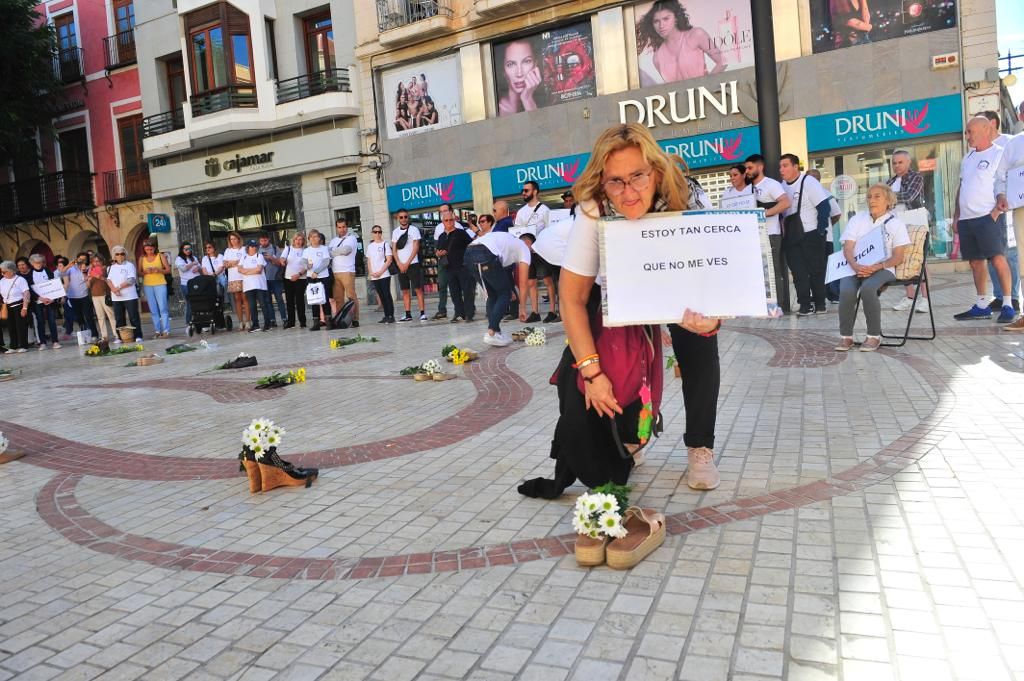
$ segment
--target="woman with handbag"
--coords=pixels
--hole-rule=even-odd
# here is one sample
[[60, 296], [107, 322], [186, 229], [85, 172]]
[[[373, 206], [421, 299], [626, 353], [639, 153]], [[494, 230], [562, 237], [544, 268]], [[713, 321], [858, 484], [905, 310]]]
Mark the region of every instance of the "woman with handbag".
[[15, 263], [9, 260], [0, 263], [0, 316], [7, 331], [10, 341], [7, 351], [15, 353], [27, 353], [28, 343], [29, 311], [31, 296], [27, 281], [22, 277], [18, 275]]
[[382, 237], [383, 231], [381, 225], [373, 225], [372, 230], [372, 242], [366, 246], [366, 250], [369, 266], [369, 277], [382, 306], [384, 315], [378, 323], [388, 324], [395, 323], [394, 312], [394, 303], [391, 288], [391, 274], [397, 274], [398, 268], [394, 261], [391, 245]]
[[[115, 315], [110, 297], [110, 290], [107, 283], [107, 268], [103, 256], [97, 253], [92, 256], [90, 267], [88, 271], [88, 283], [89, 291], [95, 313], [98, 334], [102, 340], [107, 341], [117, 338], [117, 327]], [[106, 320], [110, 335], [104, 334], [103, 324]]]
[[293, 237], [291, 243], [282, 250], [281, 257], [285, 264], [284, 283], [287, 317], [283, 329], [295, 328], [297, 318], [301, 328], [306, 328], [305, 296], [307, 263], [304, 253], [306, 246], [305, 234], [298, 232]]
[[[309, 232], [309, 245], [304, 249], [303, 254], [307, 267], [307, 282], [306, 297], [322, 301], [318, 303], [310, 303], [313, 324], [310, 330], [317, 331], [323, 328], [330, 329], [331, 312], [329, 301], [331, 274], [329, 267], [331, 260], [329, 249], [324, 243], [323, 235], [315, 229]], [[313, 294], [317, 289], [312, 287], [318, 283], [320, 287], [320, 293], [313, 298]]]
[[[562, 264], [560, 287], [561, 311], [569, 344], [556, 371], [560, 414], [552, 444], [551, 457], [555, 459], [555, 478], [528, 480], [518, 490], [531, 497], [556, 498], [578, 478], [590, 488], [607, 483], [625, 484], [634, 465], [642, 462], [640, 448], [657, 430], [664, 372], [657, 327], [641, 326], [606, 328], [602, 326], [598, 219], [605, 215], [635, 220], [650, 212], [679, 211], [690, 208], [693, 197], [683, 173], [685, 161], [662, 150], [642, 124], [625, 124], [612, 127], [600, 135], [587, 166], [572, 190], [579, 203]], [[712, 452], [720, 377], [717, 337], [720, 324], [688, 309], [680, 323], [670, 326], [671, 341], [682, 372], [686, 422], [684, 439], [689, 451], [688, 485], [695, 489], [714, 489], [720, 483]]]
[[250, 327], [250, 313], [243, 290], [243, 275], [237, 271], [238, 262], [245, 256], [245, 250], [241, 236], [237, 231], [228, 233], [228, 245], [223, 254], [223, 265], [227, 270], [228, 277], [226, 290], [232, 297], [232, 306], [239, 321], [239, 332], [243, 331]]

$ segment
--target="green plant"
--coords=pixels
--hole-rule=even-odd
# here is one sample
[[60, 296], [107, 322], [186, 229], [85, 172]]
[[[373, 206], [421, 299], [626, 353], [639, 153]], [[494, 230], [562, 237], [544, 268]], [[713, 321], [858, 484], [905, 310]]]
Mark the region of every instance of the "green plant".
[[458, 346], [453, 344], [449, 344], [444, 346], [441, 351], [441, 356], [444, 358], [448, 358], [452, 351], [458, 350]]
[[399, 374], [402, 376], [407, 376], [414, 375], [419, 373], [423, 373], [421, 366], [409, 366], [400, 370]]
[[615, 497], [623, 513], [628, 506], [629, 493], [632, 491], [632, 487], [625, 485], [620, 485], [609, 482], [595, 488], [592, 492], [602, 494], [609, 494]]
[[669, 355], [666, 360], [666, 370], [671, 369], [679, 363], [674, 355]]

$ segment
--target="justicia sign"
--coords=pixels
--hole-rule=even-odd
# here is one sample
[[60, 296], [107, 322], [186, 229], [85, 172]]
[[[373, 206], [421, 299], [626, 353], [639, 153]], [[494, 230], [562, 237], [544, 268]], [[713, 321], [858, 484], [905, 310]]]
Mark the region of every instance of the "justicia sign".
[[919, 137], [960, 132], [962, 119], [960, 94], [912, 101], [808, 118], [806, 124], [809, 151], [846, 147], [888, 141], [895, 141]]
[[590, 153], [585, 153], [495, 168], [490, 171], [493, 196], [497, 197], [520, 194], [523, 183], [531, 180], [537, 182], [543, 191], [572, 186], [582, 173], [590, 157]]
[[458, 203], [472, 200], [472, 186], [470, 174], [463, 173], [455, 175], [390, 186], [387, 190], [389, 209], [394, 211], [404, 207], [409, 210], [430, 207], [436, 207], [443, 203]]
[[691, 169], [740, 163], [753, 154], [760, 153], [759, 129], [755, 126], [688, 137], [662, 140], [658, 143], [665, 151], [682, 157]]

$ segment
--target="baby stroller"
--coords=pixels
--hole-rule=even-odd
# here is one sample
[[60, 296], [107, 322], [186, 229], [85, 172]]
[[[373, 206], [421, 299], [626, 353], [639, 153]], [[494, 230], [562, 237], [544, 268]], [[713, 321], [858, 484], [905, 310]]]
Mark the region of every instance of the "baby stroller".
[[217, 278], [213, 276], [201, 275], [195, 277], [187, 282], [187, 297], [192, 313], [192, 320], [187, 332], [190, 337], [197, 333], [201, 333], [204, 328], [209, 328], [212, 335], [218, 329], [231, 331], [232, 327], [232, 318], [224, 313], [222, 297], [218, 289]]

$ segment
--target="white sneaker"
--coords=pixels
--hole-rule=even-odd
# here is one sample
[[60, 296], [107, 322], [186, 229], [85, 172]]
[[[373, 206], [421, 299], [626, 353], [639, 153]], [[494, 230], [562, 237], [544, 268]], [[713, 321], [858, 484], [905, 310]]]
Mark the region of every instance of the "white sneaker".
[[926, 313], [930, 311], [930, 306], [928, 298], [919, 298], [915, 308], [915, 312], [920, 313]]
[[891, 308], [895, 311], [909, 311], [914, 303], [913, 299], [908, 297], [904, 296], [901, 301]]
[[137, 343], [141, 344], [143, 341], [143, 339], [141, 338], [136, 338], [135, 341], [135, 343]]
[[122, 340], [118, 337], [119, 338], [115, 338], [112, 342], [116, 345], [122, 344]]
[[55, 342], [52, 344], [52, 348], [55, 349], [61, 349], [62, 347], [61, 343]]
[[712, 490], [718, 487], [720, 483], [720, 475], [714, 463], [713, 451], [707, 448], [702, 447], [698, 448], [688, 448], [688, 469], [686, 475], [687, 483], [690, 488], [696, 490]]
[[484, 343], [496, 347], [505, 347], [512, 343], [511, 339], [499, 333], [494, 335], [489, 335], [484, 339]]
[[39, 351], [43, 351], [48, 349], [48, 347], [45, 343], [41, 343], [38, 348]]

